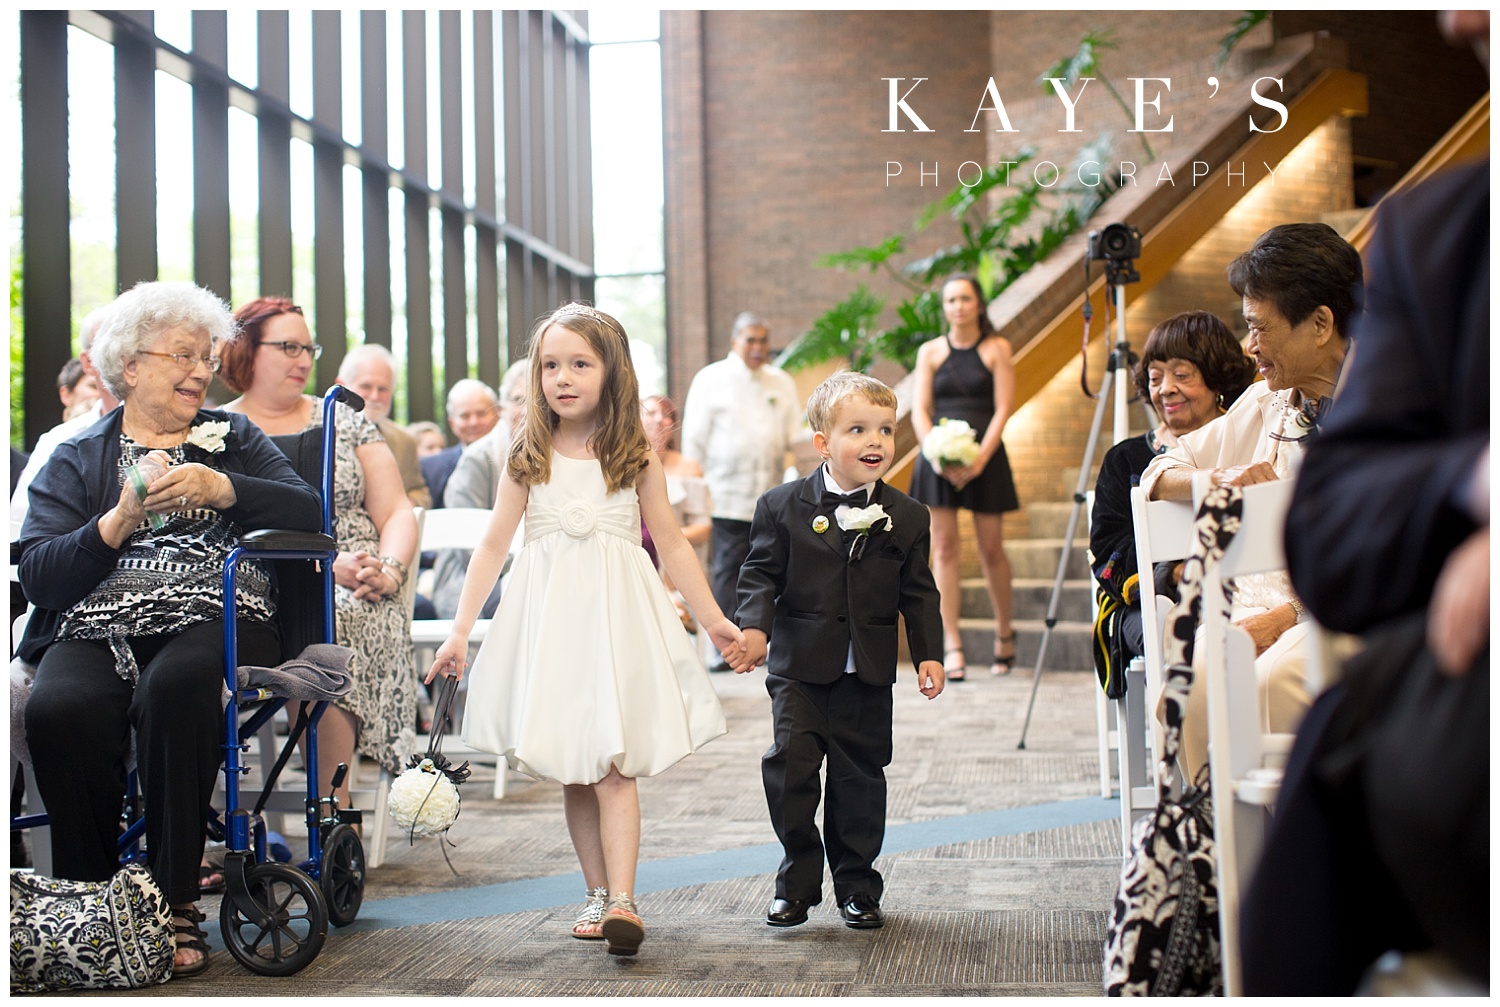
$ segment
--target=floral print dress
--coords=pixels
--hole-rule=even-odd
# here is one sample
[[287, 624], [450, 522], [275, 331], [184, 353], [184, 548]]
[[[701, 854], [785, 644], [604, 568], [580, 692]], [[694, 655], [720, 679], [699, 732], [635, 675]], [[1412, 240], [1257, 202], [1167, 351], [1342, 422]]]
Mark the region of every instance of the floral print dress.
[[[402, 771], [416, 748], [416, 700], [418, 687], [410, 622], [411, 616], [399, 593], [376, 601], [356, 599], [350, 589], [335, 585], [336, 642], [353, 650], [354, 688], [338, 705], [360, 719], [357, 751], [395, 773]], [[335, 535], [340, 551], [363, 551], [380, 556], [379, 532], [364, 505], [366, 490], [364, 473], [355, 451], [358, 447], [383, 440], [374, 423], [340, 403], [336, 407], [335, 485], [334, 490]], [[321, 427], [321, 409], [314, 409], [310, 428]]]

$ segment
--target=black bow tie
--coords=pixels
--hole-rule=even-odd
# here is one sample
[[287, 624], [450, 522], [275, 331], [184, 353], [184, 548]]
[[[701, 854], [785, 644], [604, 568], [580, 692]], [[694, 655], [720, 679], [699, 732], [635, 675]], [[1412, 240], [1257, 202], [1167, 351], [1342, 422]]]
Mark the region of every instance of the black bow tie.
[[841, 505], [858, 508], [866, 505], [869, 495], [863, 488], [849, 494], [841, 494], [825, 488], [822, 497], [822, 506], [828, 508], [835, 508]]

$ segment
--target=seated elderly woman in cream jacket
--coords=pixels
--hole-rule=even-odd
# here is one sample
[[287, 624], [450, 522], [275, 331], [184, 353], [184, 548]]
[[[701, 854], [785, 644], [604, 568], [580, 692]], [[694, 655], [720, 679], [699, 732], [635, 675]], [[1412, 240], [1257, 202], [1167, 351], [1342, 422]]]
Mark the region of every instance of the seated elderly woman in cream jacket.
[[[1241, 297], [1250, 335], [1246, 346], [1264, 380], [1247, 389], [1223, 416], [1180, 438], [1176, 447], [1151, 461], [1140, 483], [1150, 499], [1191, 499], [1194, 474], [1206, 470], [1216, 483], [1241, 486], [1295, 477], [1305, 447], [1331, 400], [1348, 347], [1348, 327], [1363, 276], [1358, 251], [1324, 224], [1289, 224], [1270, 229], [1228, 267], [1229, 283]], [[1232, 617], [1255, 640], [1263, 727], [1272, 732], [1293, 733], [1310, 702], [1306, 682], [1308, 632], [1305, 613], [1284, 572], [1239, 578]], [[1195, 681], [1184, 726], [1181, 758], [1185, 772], [1193, 776], [1207, 761], [1206, 691]]]

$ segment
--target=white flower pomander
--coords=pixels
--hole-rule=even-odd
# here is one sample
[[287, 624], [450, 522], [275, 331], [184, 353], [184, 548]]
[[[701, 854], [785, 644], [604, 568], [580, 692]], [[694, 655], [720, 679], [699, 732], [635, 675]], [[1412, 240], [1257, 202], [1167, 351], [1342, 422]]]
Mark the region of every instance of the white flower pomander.
[[980, 451], [973, 428], [964, 420], [944, 418], [934, 425], [922, 442], [921, 450], [924, 457], [933, 465], [940, 468], [946, 465], [970, 465], [978, 458]]
[[398, 826], [414, 835], [427, 836], [440, 834], [452, 826], [459, 814], [460, 799], [457, 787], [429, 758], [402, 772], [391, 784], [388, 800], [391, 815]]
[[594, 533], [596, 525], [596, 516], [594, 508], [583, 500], [572, 500], [562, 508], [559, 520], [562, 530], [570, 536], [576, 538], [586, 538]]
[[835, 512], [840, 528], [868, 534], [882, 519], [886, 523], [883, 530], [890, 531], [893, 527], [893, 521], [879, 504], [873, 504], [863, 508], [839, 507]]
[[222, 452], [225, 446], [225, 439], [230, 429], [230, 421], [208, 421], [192, 427], [185, 443], [196, 447], [210, 454]]

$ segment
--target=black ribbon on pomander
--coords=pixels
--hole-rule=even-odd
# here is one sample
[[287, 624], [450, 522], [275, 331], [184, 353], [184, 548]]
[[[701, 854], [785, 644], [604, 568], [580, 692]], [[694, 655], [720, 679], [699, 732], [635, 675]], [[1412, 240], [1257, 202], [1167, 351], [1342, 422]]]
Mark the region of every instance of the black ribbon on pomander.
[[[438, 774], [446, 777], [456, 789], [468, 780], [471, 771], [468, 760], [455, 767], [441, 751], [441, 745], [450, 724], [450, 712], [458, 690], [459, 678], [446, 676], [442, 678], [434, 711], [426, 755], [413, 755], [409, 757], [408, 770], [419, 768], [424, 761], [430, 761], [436, 771], [429, 794], [436, 789]], [[449, 858], [446, 847], [451, 845], [456, 847], [445, 831], [436, 837], [446, 862], [455, 877], [460, 875]], [[416, 823], [415, 819], [420, 816], [420, 806], [409, 832], [409, 844], [414, 845]], [[461, 801], [454, 821], [462, 808]], [[502, 762], [496, 772], [504, 770]]]
[[434, 712], [427, 751], [424, 756], [413, 755], [409, 757], [408, 769], [418, 767], [424, 759], [432, 761], [434, 768], [448, 777], [456, 788], [464, 783], [471, 774], [468, 760], [455, 767], [441, 752], [441, 745], [450, 724], [450, 712], [458, 690], [459, 679], [445, 676], [442, 680]]

